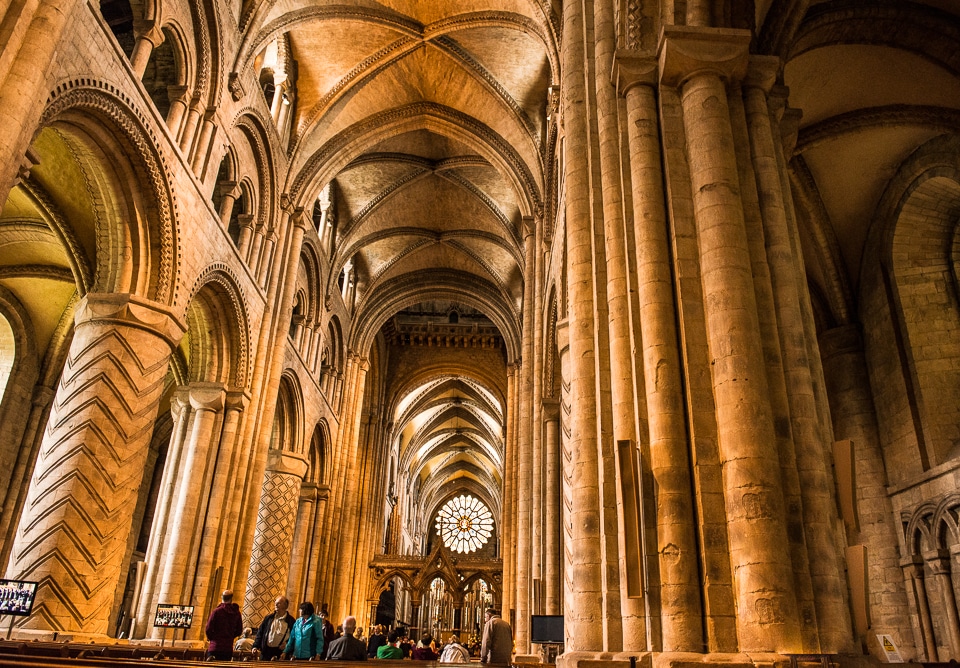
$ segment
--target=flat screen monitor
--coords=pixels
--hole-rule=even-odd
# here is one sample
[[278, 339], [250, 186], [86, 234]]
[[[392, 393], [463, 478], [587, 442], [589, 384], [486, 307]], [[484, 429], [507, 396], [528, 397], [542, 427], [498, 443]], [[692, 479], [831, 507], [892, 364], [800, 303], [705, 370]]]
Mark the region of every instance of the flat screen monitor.
[[188, 628], [192, 625], [194, 610], [194, 606], [187, 606], [168, 604], [158, 604], [154, 624], [155, 627], [175, 628]]
[[541, 615], [531, 615], [531, 642], [538, 644], [560, 644], [564, 643], [564, 620], [563, 616]]
[[0, 615], [29, 616], [34, 602], [38, 584], [37, 582], [0, 579]]

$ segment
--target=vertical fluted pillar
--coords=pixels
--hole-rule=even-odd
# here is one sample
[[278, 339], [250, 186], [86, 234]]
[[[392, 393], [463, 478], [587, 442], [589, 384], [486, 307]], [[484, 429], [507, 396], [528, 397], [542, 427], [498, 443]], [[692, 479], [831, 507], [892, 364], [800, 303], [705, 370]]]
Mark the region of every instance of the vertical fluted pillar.
[[[211, 591], [218, 565], [229, 569], [229, 556], [233, 551], [234, 542], [238, 539], [236, 527], [228, 520], [234, 516], [231, 511], [242, 453], [238, 442], [240, 423], [250, 397], [246, 390], [227, 390], [224, 400], [224, 416], [222, 426], [214, 438], [218, 440], [216, 450], [210, 461], [215, 467], [211, 486], [204, 488], [204, 495], [209, 490], [207, 509], [203, 516], [201, 542], [193, 588], [195, 599], [198, 605], [208, 601], [218, 604], [217, 591]], [[232, 580], [232, 574], [227, 572], [222, 580], [228, 582]]]
[[[221, 421], [226, 391], [221, 383], [193, 383], [186, 388], [191, 412], [180, 466], [173, 482], [172, 500], [168, 527], [171, 531], [166, 536], [156, 571], [160, 576], [156, 587], [159, 602], [197, 604], [193, 598], [194, 590], [193, 575], [196, 569], [204, 518], [208, 499], [206, 493], [197, 490], [209, 490], [212, 481], [216, 450], [212, 445], [216, 429]], [[154, 631], [155, 636], [163, 631]]]
[[75, 332], [41, 448], [12, 552], [8, 576], [40, 582], [33, 615], [24, 622], [25, 627], [105, 634], [111, 629], [116, 613], [115, 590], [123, 584], [131, 528], [130, 511], [135, 505], [170, 354], [182, 336], [184, 327], [162, 306], [128, 294], [87, 294], [77, 307]]
[[738, 635], [741, 651], [797, 651], [800, 646], [800, 630], [787, 535], [775, 433], [769, 401], [747, 237], [724, 77], [742, 78], [750, 35], [741, 31], [704, 31], [689, 29], [667, 29], [661, 48], [661, 79], [680, 88], [699, 248], [707, 332], [719, 431], [725, 502], [727, 511], [730, 549], [738, 608]]
[[545, 463], [543, 500], [544, 536], [544, 615], [558, 615], [560, 608], [560, 570], [559, 566], [560, 548], [560, 488], [559, 425], [558, 406], [554, 405], [547, 417], [545, 425]]
[[803, 509], [803, 521], [815, 601], [821, 651], [832, 652], [851, 649], [852, 629], [844, 597], [845, 584], [841, 577], [833, 524], [837, 515], [833, 484], [824, 458], [825, 448], [820, 437], [812, 374], [809, 363], [799, 293], [806, 287], [798, 285], [796, 263], [802, 261], [795, 257], [786, 218], [785, 199], [791, 195], [782, 191], [766, 91], [772, 83], [779, 64], [778, 58], [761, 59], [754, 57], [745, 90], [745, 101], [754, 167], [762, 212], [764, 235], [774, 294], [784, 369], [788, 383], [788, 395]]
[[338, 617], [345, 617], [350, 611], [346, 609], [350, 602], [351, 584], [356, 576], [355, 567], [355, 558], [358, 547], [359, 517], [358, 512], [361, 506], [359, 496], [360, 475], [359, 438], [363, 414], [365, 379], [371, 363], [366, 357], [359, 357], [354, 394], [354, 401], [347, 419], [343, 424], [345, 430], [345, 439], [343, 443], [343, 454], [346, 463], [344, 488], [340, 503], [344, 508], [339, 526], [340, 544], [337, 561], [342, 566], [336, 569], [335, 584], [331, 597], [331, 612]]
[[245, 625], [256, 625], [272, 607], [272, 603], [277, 596], [287, 591], [287, 581], [297, 508], [300, 496], [300, 486], [307, 469], [307, 463], [302, 457], [290, 452], [272, 449], [269, 453], [260, 501], [243, 606]]
[[306, 568], [303, 592], [304, 600], [308, 600], [320, 602], [321, 597], [318, 579], [320, 572], [320, 558], [322, 545], [325, 541], [322, 533], [330, 489], [328, 485], [318, 485], [316, 493], [316, 507], [309, 534], [308, 547], [309, 559]]
[[524, 219], [524, 257], [525, 261], [522, 336], [522, 360], [520, 365], [519, 394], [519, 419], [517, 433], [518, 468], [517, 479], [517, 531], [514, 542], [516, 546], [517, 562], [516, 581], [517, 585], [516, 608], [515, 647], [518, 654], [526, 654], [530, 652], [529, 639], [532, 590], [530, 573], [531, 563], [531, 548], [532, 462], [533, 458], [532, 447], [533, 359], [533, 344], [535, 248], [535, 232], [531, 219]]
[[567, 266], [568, 273], [570, 362], [569, 379], [574, 402], [571, 414], [569, 448], [572, 458], [564, 461], [564, 484], [570, 503], [568, 522], [570, 539], [567, 549], [569, 563], [565, 564], [565, 631], [570, 641], [565, 648], [570, 651], [598, 651], [603, 649], [603, 627], [598, 621], [603, 618], [602, 565], [599, 500], [596, 368], [593, 243], [589, 171], [584, 159], [588, 151], [586, 95], [584, 72], [584, 25], [583, 4], [573, 0], [565, 0], [563, 8], [562, 67], [563, 120], [566, 136], [565, 161]]
[[517, 413], [513, 409], [516, 396], [517, 366], [514, 362], [507, 365], [507, 385], [505, 413], [504, 442], [503, 488], [504, 499], [500, 527], [501, 531], [500, 552], [504, 570], [503, 577], [503, 614], [505, 619], [509, 618], [509, 610], [515, 609], [516, 581], [515, 515], [516, 507], [516, 485], [512, 474], [517, 455], [515, 427]]
[[302, 597], [305, 591], [305, 579], [310, 559], [310, 538], [315, 529], [313, 522], [316, 514], [317, 494], [317, 483], [305, 482], [301, 485], [295, 521], [291, 557], [286, 590], [288, 596], [295, 600], [309, 600]]
[[[606, 67], [597, 66], [594, 79], [596, 95], [603, 222], [609, 350], [609, 376], [612, 411], [612, 436], [605, 448], [627, 441], [635, 444], [637, 433], [635, 392], [637, 385], [632, 347], [630, 293], [623, 212], [623, 199], [617, 94]], [[642, 533], [638, 514], [625, 512], [625, 505], [636, 505], [633, 499], [623, 499], [624, 487], [620, 480], [625, 462], [619, 462], [620, 470], [608, 474], [616, 480], [618, 540], [615, 545], [618, 558], [621, 631], [623, 651], [641, 651], [647, 648], [646, 617], [643, 600], [638, 591], [631, 591], [630, 582], [643, 579], [637, 574], [627, 572], [643, 563], [641, 543], [636, 537]], [[595, 63], [611, 63], [617, 50], [612, 2], [594, 2]], [[616, 457], [617, 448], [603, 459], [612, 463]], [[606, 557], [607, 567], [612, 565]]]
[[162, 559], [169, 533], [167, 529], [170, 523], [171, 509], [176, 499], [175, 493], [184, 447], [188, 434], [191, 412], [188, 388], [184, 386], [176, 390], [170, 400], [170, 408], [173, 425], [167, 450], [162, 477], [163, 483], [154, 508], [154, 516], [145, 561], [145, 572], [143, 580], [143, 588], [139, 596], [133, 637], [144, 637], [152, 631], [152, 612], [155, 606], [155, 593], [159, 585], [159, 578], [157, 574], [161, 571], [163, 563]]
[[703, 651], [704, 641], [702, 632], [696, 528], [694, 518], [689, 456], [672, 276], [663, 193], [664, 188], [657, 104], [655, 89], [656, 62], [649, 60], [625, 64], [620, 73], [627, 100], [634, 231], [637, 259], [637, 282], [650, 448], [650, 465], [658, 489], [657, 530], [660, 576], [660, 608], [663, 651]]

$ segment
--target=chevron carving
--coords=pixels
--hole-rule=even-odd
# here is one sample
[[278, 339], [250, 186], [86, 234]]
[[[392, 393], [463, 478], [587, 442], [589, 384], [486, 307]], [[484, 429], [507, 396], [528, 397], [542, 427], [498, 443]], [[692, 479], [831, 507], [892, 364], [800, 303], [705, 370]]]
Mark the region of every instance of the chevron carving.
[[40, 582], [33, 615], [24, 623], [25, 627], [99, 634], [108, 634], [113, 614], [112, 609], [131, 530], [131, 521], [171, 349], [161, 337], [143, 328], [127, 326], [114, 322], [87, 321], [78, 325], [54, 401], [12, 553], [9, 575]]

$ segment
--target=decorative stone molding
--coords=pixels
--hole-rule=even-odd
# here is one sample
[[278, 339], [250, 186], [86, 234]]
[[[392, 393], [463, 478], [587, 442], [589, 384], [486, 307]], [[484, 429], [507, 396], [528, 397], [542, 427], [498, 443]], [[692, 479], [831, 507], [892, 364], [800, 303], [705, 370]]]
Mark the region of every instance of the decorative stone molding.
[[625, 51], [617, 51], [612, 70], [612, 80], [620, 96], [625, 96], [629, 89], [637, 85], [656, 86], [658, 79], [658, 60], [654, 53], [641, 54]]

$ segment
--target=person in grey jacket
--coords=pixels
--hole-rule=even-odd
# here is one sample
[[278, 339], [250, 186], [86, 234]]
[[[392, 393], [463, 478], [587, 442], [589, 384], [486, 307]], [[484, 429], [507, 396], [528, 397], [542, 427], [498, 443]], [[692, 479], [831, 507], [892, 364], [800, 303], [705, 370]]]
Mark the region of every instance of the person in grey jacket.
[[488, 609], [485, 613], [485, 625], [483, 631], [481, 651], [481, 662], [492, 664], [510, 664], [513, 651], [513, 640], [512, 629], [509, 623], [500, 618], [500, 610]]

